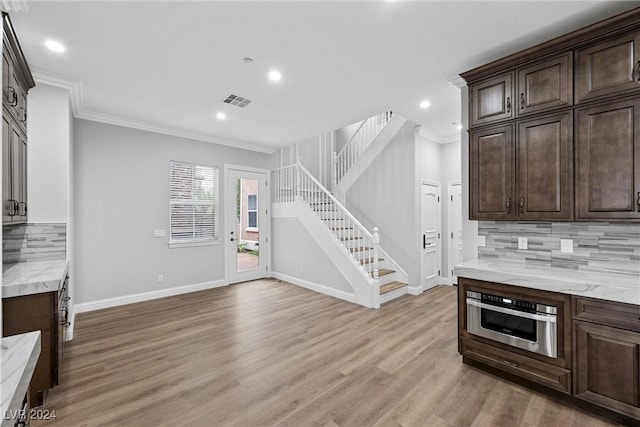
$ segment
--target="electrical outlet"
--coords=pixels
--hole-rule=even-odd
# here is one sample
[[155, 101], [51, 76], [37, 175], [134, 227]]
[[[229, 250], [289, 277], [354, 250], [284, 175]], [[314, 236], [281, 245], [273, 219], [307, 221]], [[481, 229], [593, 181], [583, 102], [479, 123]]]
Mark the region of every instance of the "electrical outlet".
[[158, 275], [157, 278], [157, 283], [163, 283], [164, 279], [163, 275]]
[[478, 236], [477, 245], [479, 247], [485, 247], [486, 245], [486, 236]]
[[163, 229], [154, 229], [153, 234], [154, 237], [156, 238], [165, 237], [166, 235], [166, 231]]
[[573, 252], [573, 240], [571, 239], [560, 239], [561, 249], [561, 253], [565, 253], [572, 254]]
[[526, 237], [518, 237], [518, 249], [520, 249], [524, 250], [528, 249], [528, 238]]

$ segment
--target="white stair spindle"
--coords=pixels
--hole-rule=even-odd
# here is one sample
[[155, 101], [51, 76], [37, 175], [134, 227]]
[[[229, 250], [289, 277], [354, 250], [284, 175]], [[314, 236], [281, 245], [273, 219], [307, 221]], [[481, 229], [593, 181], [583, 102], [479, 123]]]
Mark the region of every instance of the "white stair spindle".
[[379, 277], [378, 261], [379, 255], [378, 257], [380, 239], [378, 227], [374, 227], [372, 236], [373, 250], [373, 279], [377, 280]]

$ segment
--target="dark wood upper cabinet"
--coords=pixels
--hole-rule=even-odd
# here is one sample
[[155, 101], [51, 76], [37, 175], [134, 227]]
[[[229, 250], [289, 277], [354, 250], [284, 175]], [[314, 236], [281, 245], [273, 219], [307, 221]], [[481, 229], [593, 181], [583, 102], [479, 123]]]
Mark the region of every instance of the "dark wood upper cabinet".
[[518, 115], [523, 115], [553, 108], [573, 105], [573, 59], [572, 52], [568, 52], [558, 57], [533, 64], [527, 67], [517, 70], [517, 109]]
[[598, 105], [577, 110], [576, 145], [577, 190], [576, 199], [577, 218], [589, 220], [604, 220], [617, 219], [640, 220], [640, 99], [636, 97], [632, 99], [608, 102]]
[[587, 100], [594, 98], [640, 89], [640, 29], [581, 49], [576, 50], [576, 102]]
[[489, 123], [501, 120], [509, 119], [514, 117], [513, 94], [513, 74], [510, 73], [496, 77], [471, 85], [471, 93], [470, 97], [471, 105], [471, 122], [473, 126]]
[[552, 116], [519, 122], [516, 151], [517, 160], [516, 164], [517, 178], [517, 201], [518, 207], [517, 218], [521, 220], [569, 220], [573, 218], [573, 125], [572, 114], [568, 112]]
[[515, 218], [513, 183], [513, 125], [506, 125], [472, 133], [470, 137], [471, 212], [471, 219], [511, 219]]
[[[597, 221], [640, 222], [640, 6], [618, 15], [460, 74], [469, 85], [470, 219], [493, 220], [560, 221]], [[507, 139], [512, 139], [513, 164], [507, 164]], [[499, 124], [503, 133], [495, 133]], [[513, 129], [512, 138], [506, 129]]]

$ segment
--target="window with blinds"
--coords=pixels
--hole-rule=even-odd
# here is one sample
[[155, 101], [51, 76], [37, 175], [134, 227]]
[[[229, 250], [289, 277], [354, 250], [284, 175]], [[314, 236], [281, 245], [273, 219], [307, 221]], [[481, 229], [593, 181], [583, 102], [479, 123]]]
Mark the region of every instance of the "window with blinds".
[[218, 168], [174, 161], [170, 161], [170, 244], [193, 243], [212, 241], [217, 239], [218, 187]]

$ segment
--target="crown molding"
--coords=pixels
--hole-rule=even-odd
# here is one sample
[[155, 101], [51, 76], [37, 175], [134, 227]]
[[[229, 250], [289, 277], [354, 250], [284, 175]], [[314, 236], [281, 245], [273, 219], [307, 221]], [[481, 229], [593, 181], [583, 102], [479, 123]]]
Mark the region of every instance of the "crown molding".
[[459, 132], [448, 135], [441, 137], [429, 131], [422, 126], [416, 127], [416, 135], [424, 138], [432, 142], [442, 145], [454, 142], [458, 142], [461, 141], [461, 135]]
[[466, 86], [467, 84], [465, 80], [461, 77], [459, 75], [455, 75], [451, 77], [446, 80], [452, 85], [460, 89]]
[[32, 73], [36, 82], [64, 89], [69, 91], [70, 101], [71, 107], [75, 118], [152, 132], [183, 138], [258, 152], [269, 154], [275, 153], [276, 149], [235, 140], [223, 139], [197, 133], [185, 131], [181, 129], [159, 126], [155, 124], [89, 110], [84, 107], [83, 85], [82, 81], [64, 76], [52, 73], [36, 68], [32, 68]]

